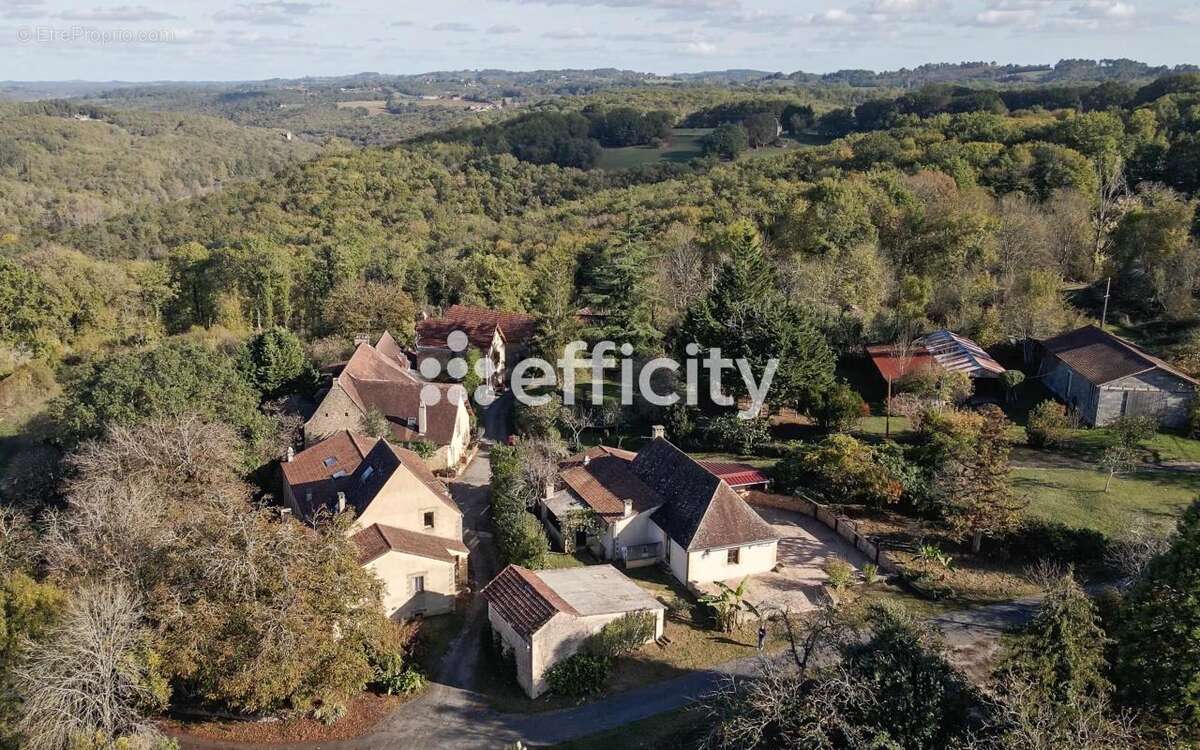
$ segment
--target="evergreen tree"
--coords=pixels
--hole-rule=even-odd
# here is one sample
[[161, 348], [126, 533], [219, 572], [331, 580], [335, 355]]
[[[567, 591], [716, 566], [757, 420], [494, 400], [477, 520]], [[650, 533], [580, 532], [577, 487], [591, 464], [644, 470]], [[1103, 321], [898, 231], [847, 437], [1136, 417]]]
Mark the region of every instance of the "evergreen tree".
[[316, 386], [317, 372], [309, 360], [301, 342], [293, 333], [283, 327], [277, 327], [251, 337], [242, 347], [239, 357], [238, 366], [245, 378], [267, 398], [274, 398], [298, 391], [308, 391]]
[[1200, 727], [1200, 500], [1189, 507], [1178, 524], [1178, 537], [1169, 550], [1151, 562], [1141, 580], [1134, 586], [1120, 615], [1117, 631], [1117, 666], [1115, 674], [1121, 696], [1125, 702], [1156, 713], [1164, 719], [1191, 728]]
[[663, 333], [656, 327], [652, 278], [654, 266], [649, 248], [636, 230], [630, 230], [622, 238], [614, 242], [604, 244], [595, 250], [585, 264], [583, 298], [588, 306], [605, 314], [600, 324], [585, 333], [591, 340], [608, 340], [618, 344], [630, 343], [637, 354], [655, 354]]

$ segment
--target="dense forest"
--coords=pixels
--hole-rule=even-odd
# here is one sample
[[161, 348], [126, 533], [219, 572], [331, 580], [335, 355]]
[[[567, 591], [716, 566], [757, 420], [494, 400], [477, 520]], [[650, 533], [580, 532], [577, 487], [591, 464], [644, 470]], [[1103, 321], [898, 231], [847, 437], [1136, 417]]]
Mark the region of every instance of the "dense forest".
[[[128, 710], [100, 739], [143, 738], [143, 718], [180, 705], [253, 716], [298, 710], [334, 722], [367, 684], [388, 690], [414, 679], [411, 635], [380, 617], [378, 581], [358, 567], [339, 515], [307, 534], [269, 509], [275, 462], [296, 441], [297, 403], [314, 395], [316, 366], [338, 362], [357, 333], [389, 331], [409, 343], [419, 311], [461, 302], [530, 313], [539, 320], [538, 351], [552, 354], [575, 336], [630, 342], [640, 358], [679, 353], [691, 342], [746, 358], [761, 372], [767, 351], [784, 358], [770, 406], [801, 415], [832, 435], [815, 447], [774, 446], [782, 483], [790, 471], [812, 483], [816, 452], [858, 451], [847, 464], [868, 472], [872, 501], [935, 508], [957, 541], [982, 533], [975, 494], [1010, 500], [1007, 423], [999, 408], [926, 415], [910, 446], [870, 446], [834, 431], [871, 409], [841, 377], [866, 342], [902, 343], [939, 326], [1009, 350], [1094, 319], [1105, 284], [1111, 280], [1110, 320], [1149, 339], [1183, 371], [1200, 376], [1196, 291], [1200, 278], [1200, 74], [1116, 61], [1065, 63], [1048, 69], [934, 65], [905, 75], [839, 75], [815, 88], [778, 75], [716, 74], [693, 85], [638, 85], [620, 70], [526, 107], [400, 140], [372, 129], [364, 147], [287, 138], [263, 125], [345, 136], [340, 92], [294, 121], [268, 114], [292, 93], [120, 90], [91, 103], [8, 104], [0, 113], [0, 548], [4, 616], [16, 624], [0, 645], [68, 692], [92, 662], [70, 645], [108, 621], [127, 638], [113, 646]], [[53, 717], [65, 711], [28, 666], [0, 675], [0, 747], [12, 744], [17, 731], [47, 738], [44, 747], [73, 747]], [[772, 442], [765, 422], [682, 408], [654, 413], [680, 442], [737, 453]], [[704, 155], [607, 172], [593, 166], [604, 149], [655, 147], [678, 137], [681, 128], [708, 132]], [[960, 688], [940, 663], [928, 660], [913, 623], [877, 614], [873, 637], [914, 644], [905, 663], [934, 669], [940, 697]], [[1055, 549], [1091, 536], [1066, 533], [1029, 540], [1006, 505], [988, 534], [1011, 545]], [[1159, 590], [1152, 579], [1133, 589], [1127, 641], [1145, 645]], [[1127, 647], [1125, 692], [1182, 672]], [[1127, 699], [1195, 729], [1195, 692], [1185, 684], [1160, 701]], [[1090, 602], [1063, 582], [1050, 597], [1097, 630]], [[851, 666], [882, 680], [890, 670], [862, 662], [857, 636], [839, 641]], [[530, 409], [518, 415], [522, 433], [549, 435], [554, 419]], [[1164, 581], [1195, 549], [1180, 542], [1152, 571]], [[1104, 723], [1111, 684], [1085, 685]], [[920, 745], [935, 748], [946, 733], [930, 721]], [[1085, 654], [1092, 670], [1106, 656], [1098, 635]], [[733, 691], [727, 716], [757, 711]], [[1193, 509], [1179, 531], [1190, 544], [1200, 524]], [[494, 84], [536, 89], [546, 81], [509, 81], [496, 72]], [[1031, 673], [1052, 671], [1031, 651], [1022, 655]], [[875, 711], [840, 693], [845, 710]], [[806, 682], [791, 695], [837, 688]]]

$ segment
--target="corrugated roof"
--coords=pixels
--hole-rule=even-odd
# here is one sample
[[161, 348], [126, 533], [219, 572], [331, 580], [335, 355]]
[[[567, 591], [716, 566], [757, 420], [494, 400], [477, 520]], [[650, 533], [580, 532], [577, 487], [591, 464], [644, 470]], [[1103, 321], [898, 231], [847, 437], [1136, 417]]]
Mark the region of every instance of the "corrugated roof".
[[906, 350], [893, 345], [872, 345], [866, 347], [866, 352], [886, 382], [895, 382], [911, 374], [927, 368], [937, 367], [937, 363], [930, 352], [922, 346], [910, 347]]
[[1094, 385], [1102, 385], [1118, 379], [1156, 369], [1160, 369], [1194, 385], [1199, 382], [1167, 363], [1130, 342], [1092, 325], [1084, 327], [1041, 342], [1046, 349]]
[[945, 329], [941, 329], [918, 340], [913, 343], [923, 346], [926, 350], [943, 369], [952, 372], [964, 372], [974, 378], [984, 378], [997, 377], [1006, 370], [981, 347], [974, 341]]
[[768, 477], [759, 469], [748, 464], [733, 462], [698, 461], [698, 463], [711, 473], [723, 480], [732, 487], [736, 488], [745, 486], [768, 483]]

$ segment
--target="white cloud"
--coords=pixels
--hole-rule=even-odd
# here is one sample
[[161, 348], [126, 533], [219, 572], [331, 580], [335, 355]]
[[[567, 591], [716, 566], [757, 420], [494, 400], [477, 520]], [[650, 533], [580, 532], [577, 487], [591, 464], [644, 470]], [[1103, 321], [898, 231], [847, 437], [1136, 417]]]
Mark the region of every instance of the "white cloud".
[[0, 0], [0, 17], [8, 19], [30, 19], [43, 17], [48, 14], [45, 9], [43, 0]]
[[236, 22], [267, 26], [301, 26], [303, 18], [311, 15], [318, 9], [326, 7], [326, 3], [295, 2], [288, 0], [271, 0], [264, 2], [239, 3], [230, 9], [217, 12], [213, 17], [219, 21]]
[[594, 37], [594, 33], [580, 27], [574, 27], [569, 29], [547, 31], [542, 34], [543, 38], [562, 41], [567, 40], [575, 40], [588, 39]]
[[471, 24], [460, 22], [443, 22], [435, 24], [431, 27], [433, 31], [441, 32], [462, 33], [467, 33], [475, 31], [475, 27]]
[[493, 35], [506, 35], [519, 33], [521, 31], [520, 27], [513, 25], [497, 24], [491, 26], [486, 29], [486, 33]]
[[1073, 15], [1083, 18], [1108, 19], [1124, 21], [1132, 19], [1136, 16], [1137, 10], [1132, 4], [1115, 0], [1088, 0], [1072, 7], [1071, 11]]
[[741, 0], [513, 0], [522, 4], [539, 4], [551, 6], [600, 6], [614, 8], [644, 8], [660, 10], [706, 12], [735, 10], [741, 7]]
[[155, 10], [143, 5], [135, 6], [123, 5], [121, 6], [99, 7], [88, 9], [64, 11], [59, 17], [67, 20], [86, 21], [114, 21], [129, 22], [177, 19], [179, 17], [168, 13]]
[[684, 51], [689, 54], [700, 56], [711, 56], [716, 54], [720, 51], [715, 44], [707, 41], [698, 40], [689, 42], [684, 45]]

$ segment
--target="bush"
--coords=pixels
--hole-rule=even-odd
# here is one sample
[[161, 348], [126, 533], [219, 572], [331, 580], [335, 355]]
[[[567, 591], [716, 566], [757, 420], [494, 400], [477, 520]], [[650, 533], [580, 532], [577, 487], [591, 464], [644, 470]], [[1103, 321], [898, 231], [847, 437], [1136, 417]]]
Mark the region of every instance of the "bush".
[[437, 453], [437, 446], [432, 442], [425, 440], [419, 440], [417, 441], [407, 442], [403, 444], [404, 447], [411, 450], [423, 459], [430, 459]]
[[837, 383], [819, 396], [813, 414], [821, 428], [828, 432], [849, 432], [857, 426], [862, 418], [869, 415], [870, 409], [859, 393], [845, 383]]
[[344, 717], [347, 712], [346, 706], [339, 702], [327, 701], [321, 703], [313, 712], [313, 718], [325, 725], [332, 725]]
[[608, 677], [612, 661], [607, 657], [584, 653], [578, 653], [552, 666], [544, 675], [550, 690], [557, 695], [581, 697], [593, 694], [601, 690]]
[[424, 676], [415, 670], [406, 668], [398, 671], [382, 675], [375, 682], [375, 689], [388, 695], [402, 695], [416, 693], [423, 689], [425, 682]]
[[879, 582], [881, 578], [879, 574], [879, 567], [874, 563], [867, 563], [862, 566], [862, 574], [864, 585], [871, 586]]
[[823, 570], [827, 577], [827, 584], [835, 590], [839, 591], [849, 586], [854, 581], [854, 568], [850, 563], [839, 557], [835, 557], [826, 561], [823, 566]]
[[1051, 447], [1061, 443], [1066, 437], [1070, 428], [1070, 422], [1068, 418], [1065, 406], [1053, 400], [1044, 400], [1034, 407], [1029, 414], [1026, 430], [1028, 443], [1031, 447], [1040, 448]]
[[834, 502], [867, 505], [877, 507], [898, 502], [907, 487], [907, 480], [917, 475], [903, 457], [890, 448], [874, 448], [848, 435], [834, 434], [815, 445], [801, 445], [792, 454], [778, 462], [769, 472], [779, 491], [795, 494], [804, 490], [813, 491]]
[[764, 418], [741, 419], [735, 413], [710, 419], [704, 425], [704, 439], [710, 448], [745, 455], [753, 454], [757, 448], [770, 441], [769, 422]]
[[1018, 528], [1001, 538], [1001, 546], [1015, 557], [1031, 561], [1046, 559], [1064, 563], [1088, 564], [1104, 559], [1108, 543], [1107, 537], [1099, 531], [1069, 527], [1062, 523], [1030, 518], [1025, 520]]
[[656, 628], [656, 616], [651, 612], [634, 612], [625, 615], [607, 624], [597, 633], [590, 638], [586, 648], [588, 653], [596, 656], [612, 658], [626, 655], [634, 651], [654, 637]]

